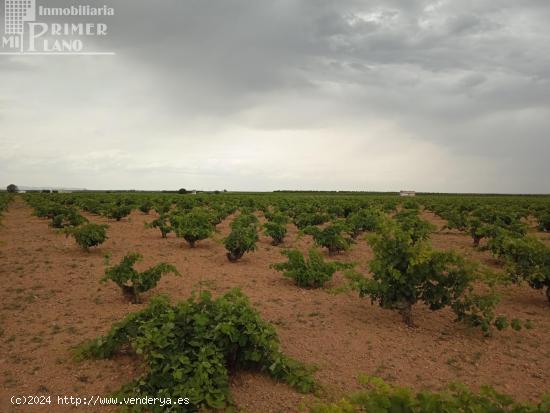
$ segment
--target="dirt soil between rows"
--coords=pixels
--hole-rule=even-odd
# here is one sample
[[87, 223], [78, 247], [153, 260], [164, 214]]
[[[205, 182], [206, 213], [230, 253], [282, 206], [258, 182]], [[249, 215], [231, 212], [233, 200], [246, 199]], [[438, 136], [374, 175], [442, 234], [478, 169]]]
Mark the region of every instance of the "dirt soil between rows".
[[[57, 406], [57, 396], [88, 397], [110, 393], [139, 375], [140, 360], [129, 356], [120, 356], [110, 360], [75, 362], [70, 349], [83, 341], [106, 333], [114, 322], [145, 305], [153, 293], [169, 294], [173, 301], [187, 299], [193, 291], [208, 289], [217, 295], [236, 287], [241, 288], [264, 318], [275, 325], [284, 351], [290, 356], [318, 367], [316, 377], [323, 387], [322, 399], [332, 400], [358, 388], [357, 376], [362, 373], [379, 376], [392, 383], [420, 389], [440, 389], [451, 382], [460, 381], [475, 389], [488, 384], [521, 400], [538, 400], [543, 393], [550, 392], [550, 307], [543, 293], [524, 286], [512, 286], [502, 290], [503, 299], [497, 311], [512, 317], [532, 320], [534, 328], [530, 330], [496, 332], [491, 338], [454, 322], [450, 310], [434, 312], [418, 304], [414, 309], [416, 329], [405, 328], [398, 314], [384, 310], [351, 292], [336, 294], [335, 289], [346, 281], [339, 273], [328, 286], [319, 290], [302, 290], [271, 268], [269, 264], [284, 261], [281, 252], [284, 248], [296, 247], [304, 251], [313, 244], [310, 236], [301, 236], [293, 225], [285, 243], [277, 247], [271, 246], [268, 238], [262, 236], [257, 251], [247, 254], [238, 263], [229, 263], [220, 240], [229, 232], [229, 219], [221, 223], [214, 238], [200, 242], [194, 250], [172, 234], [164, 240], [157, 229], [146, 229], [144, 223], [155, 218], [136, 211], [120, 222], [86, 214], [91, 221], [109, 224], [107, 242], [88, 253], [80, 250], [73, 240], [48, 227], [49, 221], [32, 216], [32, 209], [17, 196], [2, 219], [0, 230], [0, 381], [0, 412], [60, 412], [71, 411], [102, 412], [117, 411], [112, 408]], [[241, 372], [231, 379], [231, 391], [239, 408], [248, 413], [297, 412], [315, 396], [299, 394], [288, 386], [259, 373]], [[145, 304], [128, 304], [114, 284], [99, 284], [105, 268], [104, 255], [110, 253], [115, 263], [130, 251], [140, 252], [145, 258], [137, 267], [144, 268], [162, 261], [174, 264], [183, 276], [165, 276], [154, 291], [144, 295]], [[489, 253], [475, 250], [467, 234], [443, 230], [434, 234], [431, 239], [436, 248], [457, 250], [469, 258], [499, 270], [501, 266]], [[358, 270], [366, 273], [372, 252], [363, 236], [349, 251], [334, 258], [344, 262], [355, 262]], [[51, 395], [55, 402], [50, 406], [12, 406], [9, 398], [16, 395]], [[445, 222], [425, 212], [423, 216], [442, 228]]]

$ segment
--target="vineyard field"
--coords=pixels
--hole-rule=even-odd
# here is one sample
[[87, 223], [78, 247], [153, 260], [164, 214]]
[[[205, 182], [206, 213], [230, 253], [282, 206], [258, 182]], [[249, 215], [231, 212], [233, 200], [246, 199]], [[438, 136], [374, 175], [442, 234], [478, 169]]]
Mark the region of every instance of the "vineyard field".
[[[540, 225], [550, 210], [550, 197], [427, 195], [405, 200], [394, 194], [316, 194], [294, 193], [247, 194], [186, 194], [71, 193], [67, 194], [19, 194], [0, 201], [4, 210], [0, 223], [0, 270], [3, 287], [0, 291], [1, 412], [44, 412], [40, 406], [14, 407], [6, 402], [11, 394], [98, 395], [110, 394], [142, 374], [144, 366], [136, 355], [124, 353], [111, 358], [76, 360], [73, 353], [83, 342], [108, 333], [112, 325], [129, 314], [146, 308], [156, 295], [165, 294], [174, 303], [188, 299], [192, 294], [208, 290], [216, 298], [238, 287], [263, 319], [274, 327], [283, 353], [313, 368], [318, 390], [304, 393], [253, 368], [231, 371], [228, 388], [235, 405], [244, 412], [299, 412], [318, 401], [333, 401], [360, 388], [357, 378], [361, 373], [379, 377], [393, 385], [438, 391], [453, 382], [462, 382], [474, 391], [487, 384], [519, 401], [538, 403], [550, 389], [550, 299], [546, 296], [550, 283], [550, 261], [544, 261], [550, 246], [550, 233]], [[420, 224], [429, 228], [424, 241], [409, 241], [409, 249], [422, 244], [431, 251], [452, 251], [495, 280], [490, 288], [499, 298], [493, 312], [522, 323], [519, 329], [494, 329], [492, 320], [488, 331], [458, 321], [451, 303], [436, 310], [420, 298], [413, 303], [414, 327], [404, 324], [398, 311], [359, 295], [352, 286], [350, 272], [372, 281], [375, 256], [373, 237], [421, 234]], [[109, 266], [117, 265], [127, 254], [136, 252], [144, 257], [134, 265], [141, 272], [159, 263], [170, 263], [180, 274], [163, 273], [157, 284], [142, 290], [140, 303], [130, 302], [111, 280], [100, 282]], [[288, 259], [282, 252], [292, 248], [306, 254], [311, 249], [319, 251], [324, 261], [342, 263], [320, 288], [302, 288], [272, 266]], [[245, 227], [258, 238], [236, 259], [231, 261], [227, 236]], [[106, 239], [84, 248], [76, 243], [75, 231], [91, 223], [105, 225]], [[522, 242], [531, 243], [542, 258], [535, 272], [517, 258]], [[263, 230], [268, 219], [286, 228], [281, 243], [276, 243]], [[331, 225], [348, 246], [335, 252], [327, 246], [337, 242], [329, 238]], [[163, 238], [159, 226], [149, 225], [156, 218], [172, 229]], [[489, 288], [476, 278], [471, 283], [474, 292], [483, 293]], [[376, 230], [365, 230], [372, 215], [378, 217]], [[97, 406], [87, 411], [109, 412], [117, 409]], [[313, 226], [325, 236], [321, 241], [311, 235]], [[472, 230], [482, 238], [476, 247]], [[453, 224], [459, 215], [465, 224]]]

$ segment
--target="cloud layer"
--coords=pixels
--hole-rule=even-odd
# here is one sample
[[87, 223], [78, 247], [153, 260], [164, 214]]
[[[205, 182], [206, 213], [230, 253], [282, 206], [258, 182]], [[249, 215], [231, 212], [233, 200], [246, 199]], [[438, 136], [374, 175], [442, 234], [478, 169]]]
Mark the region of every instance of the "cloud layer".
[[550, 193], [550, 136], [550, 56], [546, 51], [550, 36], [550, 3], [544, 0], [413, 1], [303, 0], [255, 1], [169, 0], [153, 5], [142, 0], [113, 1], [117, 15], [108, 19], [110, 33], [101, 46], [116, 51], [117, 56], [28, 56], [0, 58], [0, 183], [98, 188], [163, 189], [185, 187], [238, 190], [307, 189], [394, 190], [409, 188], [427, 191]]

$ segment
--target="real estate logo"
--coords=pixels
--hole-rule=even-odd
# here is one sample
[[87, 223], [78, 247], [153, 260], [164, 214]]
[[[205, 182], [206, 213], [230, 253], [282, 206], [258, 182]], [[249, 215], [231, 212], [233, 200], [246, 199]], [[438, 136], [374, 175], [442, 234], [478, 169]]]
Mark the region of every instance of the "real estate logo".
[[5, 0], [5, 34], [13, 34], [22, 35], [24, 32], [24, 22], [31, 21], [35, 21], [36, 11], [36, 4], [35, 0]]
[[[5, 4], [4, 29], [0, 51], [0, 55], [114, 55], [114, 52], [93, 50], [88, 47], [91, 43], [97, 44], [108, 35], [108, 25], [105, 21], [107, 17], [114, 16], [114, 8], [104, 5], [100, 7], [80, 4], [63, 7], [48, 7], [36, 4], [36, 0], [3, 0]], [[83, 17], [90, 20], [82, 23]], [[71, 18], [79, 20], [70, 22]]]

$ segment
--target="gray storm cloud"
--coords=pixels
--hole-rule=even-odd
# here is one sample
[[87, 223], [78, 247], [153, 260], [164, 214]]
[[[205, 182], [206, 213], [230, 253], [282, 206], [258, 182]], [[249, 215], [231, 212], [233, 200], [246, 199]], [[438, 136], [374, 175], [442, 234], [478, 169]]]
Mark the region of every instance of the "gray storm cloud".
[[[116, 51], [116, 56], [0, 56], [0, 183], [78, 187], [160, 189], [187, 187], [240, 190], [307, 189], [397, 190], [407, 188], [428, 191], [550, 193], [550, 137], [550, 55], [544, 51], [550, 39], [550, 4], [546, 1], [353, 1], [223, 1], [194, 0], [147, 2], [110, 1], [117, 14], [107, 19], [109, 33], [99, 46]], [[51, 0], [48, 5], [71, 4]]]

